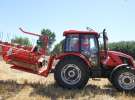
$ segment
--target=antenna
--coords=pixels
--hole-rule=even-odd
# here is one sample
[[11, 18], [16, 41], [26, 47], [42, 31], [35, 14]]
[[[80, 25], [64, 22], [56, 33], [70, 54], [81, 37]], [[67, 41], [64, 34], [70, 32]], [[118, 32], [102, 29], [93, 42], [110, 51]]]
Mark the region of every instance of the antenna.
[[86, 27], [86, 31], [87, 30], [91, 32], [95, 32], [94, 31], [92, 28], [88, 27]]

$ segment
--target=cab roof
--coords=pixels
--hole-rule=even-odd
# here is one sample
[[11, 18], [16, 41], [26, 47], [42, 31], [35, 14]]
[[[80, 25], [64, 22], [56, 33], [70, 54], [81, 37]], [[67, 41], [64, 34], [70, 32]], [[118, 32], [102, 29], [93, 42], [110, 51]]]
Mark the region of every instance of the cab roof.
[[98, 33], [94, 31], [85, 31], [73, 30], [66, 30], [68, 31], [64, 31], [63, 35], [66, 36], [70, 34], [85, 34], [98, 35]]

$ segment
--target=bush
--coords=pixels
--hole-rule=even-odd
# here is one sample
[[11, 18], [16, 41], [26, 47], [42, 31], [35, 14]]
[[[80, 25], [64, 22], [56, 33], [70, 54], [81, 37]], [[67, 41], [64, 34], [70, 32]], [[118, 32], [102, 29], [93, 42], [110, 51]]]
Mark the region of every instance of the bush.
[[56, 44], [54, 48], [51, 53], [52, 55], [55, 54], [57, 55], [63, 52], [63, 47], [64, 41], [63, 39], [60, 43]]
[[32, 46], [31, 42], [30, 42], [29, 38], [23, 37], [16, 37], [12, 39], [11, 38], [11, 43], [15, 43], [23, 46]]
[[122, 42], [118, 42], [110, 43], [109, 46], [110, 50], [117, 51], [119, 51], [127, 54], [133, 57], [134, 59], [135, 57], [135, 41], [120, 41]]

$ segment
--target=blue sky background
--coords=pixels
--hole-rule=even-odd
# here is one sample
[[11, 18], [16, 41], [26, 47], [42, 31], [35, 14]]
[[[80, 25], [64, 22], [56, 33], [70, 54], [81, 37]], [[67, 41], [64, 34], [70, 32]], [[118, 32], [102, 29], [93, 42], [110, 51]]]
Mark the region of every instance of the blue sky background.
[[63, 36], [62, 35], [64, 30], [73, 29], [85, 30], [87, 26], [91, 27], [92, 28], [98, 32], [100, 32], [105, 28], [106, 28], [109, 36], [109, 41], [111, 42], [124, 40], [126, 41], [131, 40], [135, 40], [135, 0], [1, 0], [0, 3], [0, 32], [7, 33], [15, 33], [17, 34], [22, 33], [17, 29], [20, 27], [24, 28], [26, 30], [38, 33], [40, 33], [41, 29], [44, 28], [48, 28], [55, 32], [56, 33], [56, 37], [57, 43], [61, 40], [62, 40]]

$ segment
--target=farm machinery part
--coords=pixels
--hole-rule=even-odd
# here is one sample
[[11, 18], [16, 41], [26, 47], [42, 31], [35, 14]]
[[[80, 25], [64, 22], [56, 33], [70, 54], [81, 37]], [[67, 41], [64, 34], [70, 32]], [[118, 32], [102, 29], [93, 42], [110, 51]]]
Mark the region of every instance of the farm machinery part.
[[48, 61], [48, 57], [46, 55], [46, 46], [47, 48], [48, 42], [48, 36], [42, 36], [38, 34], [33, 33], [24, 31], [21, 27], [20, 29], [23, 33], [39, 37], [44, 43], [45, 47], [45, 48], [38, 48], [37, 46], [31, 47], [33, 46], [28, 46], [14, 45], [16, 44], [0, 41], [0, 53], [3, 58], [3, 60], [12, 65], [11, 68], [24, 71], [27, 72], [28, 72], [40, 75], [47, 77], [47, 76], [52, 65], [51, 65], [53, 61], [54, 57], [55, 56], [51, 56]]

